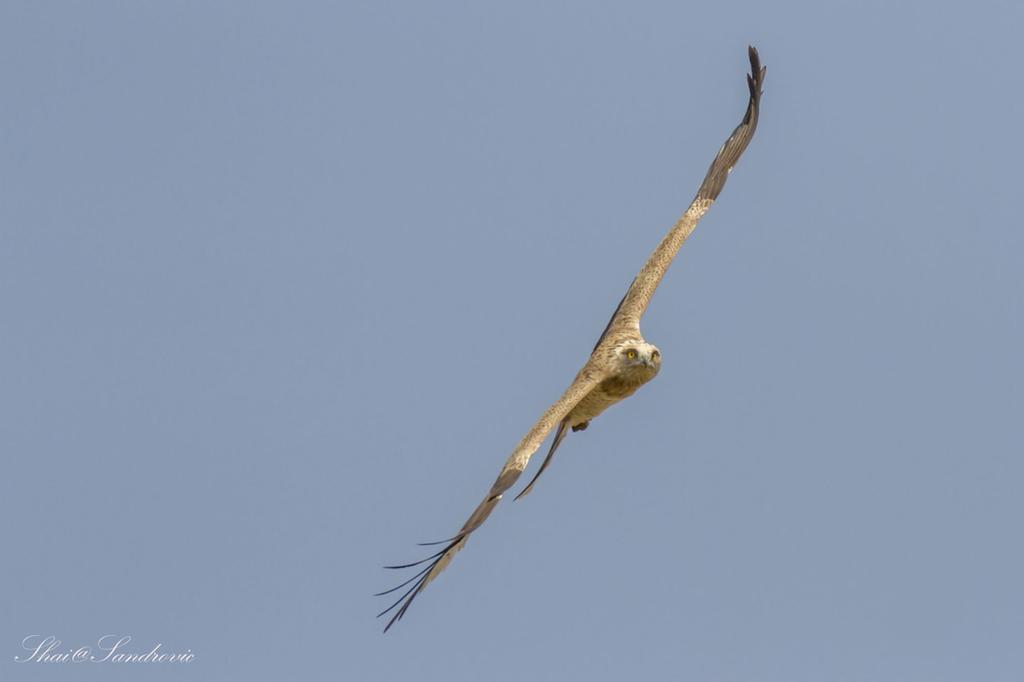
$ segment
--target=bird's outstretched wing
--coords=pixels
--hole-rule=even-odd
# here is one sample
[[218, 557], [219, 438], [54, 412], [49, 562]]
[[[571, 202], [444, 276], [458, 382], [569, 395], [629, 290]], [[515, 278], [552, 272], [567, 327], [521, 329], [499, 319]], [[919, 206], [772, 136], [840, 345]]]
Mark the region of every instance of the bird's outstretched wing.
[[638, 332], [640, 319], [647, 307], [654, 292], [681, 246], [716, 199], [723, 188], [728, 176], [753, 137], [758, 121], [760, 96], [767, 68], [761, 66], [757, 50], [752, 46], [747, 49], [752, 71], [747, 77], [750, 95], [746, 112], [741, 122], [722, 146], [709, 168], [705, 177], [688, 209], [661, 241], [638, 274], [616, 310], [598, 344], [608, 337], [615, 337], [619, 331]]
[[430, 545], [444, 545], [443, 549], [429, 557], [413, 563], [385, 567], [392, 569], [403, 569], [426, 564], [422, 570], [401, 584], [376, 596], [390, 594], [412, 584], [390, 607], [379, 613], [378, 618], [397, 608], [385, 628], [385, 633], [395, 623], [401, 619], [417, 595], [439, 574], [446, 568], [455, 554], [462, 549], [471, 533], [485, 521], [506, 492], [516, 481], [526, 467], [530, 459], [550, 432], [607, 374], [589, 361], [580, 371], [573, 382], [563, 394], [543, 415], [523, 438], [509, 457], [487, 495], [474, 511], [456, 535], [450, 539], [436, 543], [424, 543]]

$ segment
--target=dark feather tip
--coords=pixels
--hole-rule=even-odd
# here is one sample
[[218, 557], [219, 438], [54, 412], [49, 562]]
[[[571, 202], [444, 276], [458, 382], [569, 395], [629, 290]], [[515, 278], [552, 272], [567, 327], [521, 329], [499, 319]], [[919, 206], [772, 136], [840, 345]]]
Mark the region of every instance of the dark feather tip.
[[448, 549], [448, 546], [446, 548], [430, 556], [415, 562], [399, 565], [392, 565], [384, 566], [385, 569], [401, 569], [413, 567], [439, 557], [445, 553]]
[[433, 546], [455, 542], [463, 538], [461, 533], [453, 537], [439, 541], [420, 543], [416, 543], [420, 546]]

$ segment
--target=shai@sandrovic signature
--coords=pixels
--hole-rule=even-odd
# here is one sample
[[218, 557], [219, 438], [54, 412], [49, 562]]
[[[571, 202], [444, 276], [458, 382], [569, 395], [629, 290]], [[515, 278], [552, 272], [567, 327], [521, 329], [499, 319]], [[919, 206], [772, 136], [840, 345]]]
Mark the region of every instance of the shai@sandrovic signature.
[[195, 657], [190, 648], [180, 652], [162, 652], [162, 643], [157, 643], [147, 650], [130, 650], [128, 646], [132, 639], [131, 635], [105, 635], [99, 638], [94, 646], [86, 645], [75, 647], [66, 647], [60, 639], [52, 635], [29, 635], [22, 640], [21, 645], [26, 653], [14, 656], [14, 661], [20, 663], [186, 663], [194, 661]]

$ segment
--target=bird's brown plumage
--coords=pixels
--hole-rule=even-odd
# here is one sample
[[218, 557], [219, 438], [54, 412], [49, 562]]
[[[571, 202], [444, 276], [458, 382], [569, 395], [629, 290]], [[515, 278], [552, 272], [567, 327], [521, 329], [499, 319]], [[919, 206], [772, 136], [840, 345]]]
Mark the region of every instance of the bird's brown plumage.
[[591, 355], [570, 386], [556, 402], [550, 406], [514, 449], [487, 494], [455, 536], [440, 543], [445, 546], [435, 554], [421, 561], [387, 568], [406, 568], [426, 564], [424, 568], [406, 582], [381, 594], [388, 594], [412, 584], [381, 616], [397, 608], [385, 628], [385, 632], [404, 615], [415, 598], [448, 565], [455, 554], [462, 549], [471, 533], [485, 521], [506, 492], [519, 478], [533, 455], [550, 432], [557, 426], [556, 436], [540, 469], [519, 497], [529, 492], [540, 474], [546, 469], [569, 427], [578, 430], [611, 405], [630, 395], [655, 375], [660, 365], [660, 352], [644, 340], [640, 333], [639, 322], [661, 280], [681, 246], [721, 192], [730, 172], [752, 139], [758, 121], [761, 90], [766, 71], [761, 65], [756, 48], [750, 47], [748, 53], [752, 71], [747, 77], [750, 95], [746, 112], [742, 120], [718, 152], [688, 209], [660, 242], [632, 283], [598, 340]]

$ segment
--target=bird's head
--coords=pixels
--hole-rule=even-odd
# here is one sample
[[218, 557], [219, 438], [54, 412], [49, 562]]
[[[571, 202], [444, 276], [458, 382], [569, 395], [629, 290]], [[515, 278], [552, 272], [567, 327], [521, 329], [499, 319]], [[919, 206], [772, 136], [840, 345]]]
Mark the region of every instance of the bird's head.
[[624, 342], [616, 347], [615, 352], [616, 358], [623, 371], [631, 374], [636, 373], [643, 374], [650, 378], [659, 371], [661, 364], [661, 353], [654, 345], [641, 340]]

